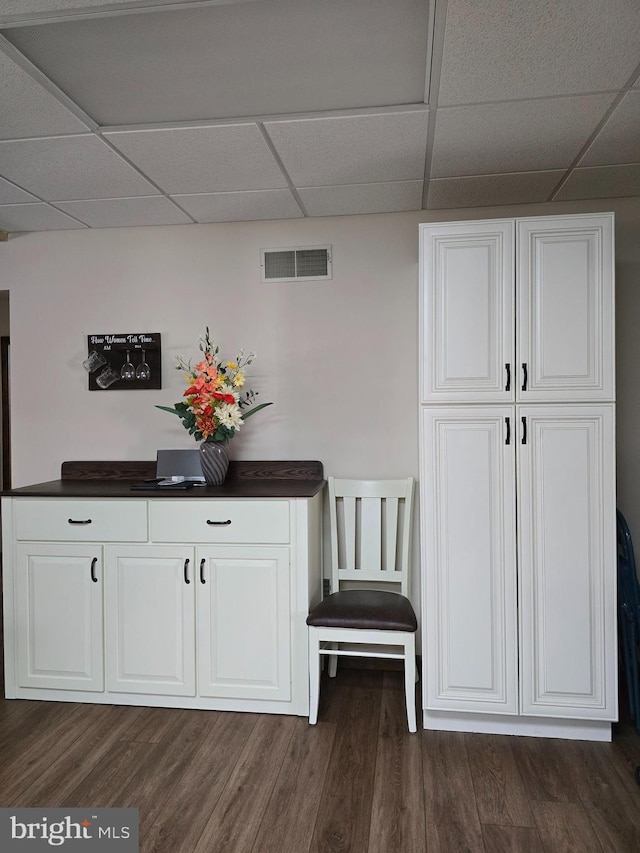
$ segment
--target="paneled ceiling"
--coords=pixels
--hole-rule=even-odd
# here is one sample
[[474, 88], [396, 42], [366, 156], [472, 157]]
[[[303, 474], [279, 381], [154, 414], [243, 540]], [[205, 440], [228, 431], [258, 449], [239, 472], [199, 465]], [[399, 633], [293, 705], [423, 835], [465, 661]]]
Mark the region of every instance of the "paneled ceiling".
[[174, 0], [0, 0], [0, 230], [21, 231], [310, 217], [640, 195], [640, 0]]

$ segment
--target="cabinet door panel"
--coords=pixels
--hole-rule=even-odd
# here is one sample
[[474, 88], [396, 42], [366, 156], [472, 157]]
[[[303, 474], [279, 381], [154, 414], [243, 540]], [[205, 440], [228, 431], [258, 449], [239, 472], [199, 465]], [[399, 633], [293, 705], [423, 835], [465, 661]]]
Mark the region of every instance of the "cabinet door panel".
[[507, 402], [514, 399], [513, 382], [507, 382], [514, 368], [513, 361], [514, 338], [513, 321], [514, 285], [513, 221], [493, 221], [421, 227], [421, 298], [422, 398], [425, 402], [463, 401], [470, 402]]
[[235, 547], [198, 549], [198, 616], [199, 632], [197, 648], [199, 694], [205, 696], [285, 700], [290, 699], [291, 693], [289, 574], [289, 552], [286, 547]]
[[426, 663], [425, 708], [508, 714], [517, 714], [516, 614], [515, 591], [515, 468], [513, 407], [489, 407], [422, 410], [423, 469], [422, 478], [424, 593], [423, 658]]
[[568, 406], [560, 407], [521, 407], [520, 412], [526, 419], [526, 444], [519, 443], [519, 496], [522, 713], [543, 716], [610, 720], [616, 718], [615, 585], [616, 570], [613, 406]]
[[[106, 610], [109, 615], [106, 626], [107, 650], [107, 686], [110, 691], [166, 695], [195, 695], [195, 671], [194, 654], [195, 630], [195, 597], [194, 550], [185, 547], [115, 546], [106, 548]], [[189, 583], [185, 582], [185, 559], [189, 560], [186, 571]]]
[[103, 691], [102, 586], [102, 548], [97, 545], [18, 544], [16, 551], [17, 617], [17, 664], [18, 686], [93, 691]]
[[581, 401], [614, 399], [613, 304], [613, 223], [611, 215], [584, 216], [535, 219], [518, 221], [518, 365], [526, 364], [526, 388], [523, 388], [524, 374], [519, 375], [518, 396], [521, 401]]

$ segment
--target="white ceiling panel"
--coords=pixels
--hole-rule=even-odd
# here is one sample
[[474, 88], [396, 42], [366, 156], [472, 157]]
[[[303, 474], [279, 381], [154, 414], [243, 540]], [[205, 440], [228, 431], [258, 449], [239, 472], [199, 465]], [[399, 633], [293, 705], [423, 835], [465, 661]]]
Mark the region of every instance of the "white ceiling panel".
[[428, 114], [425, 109], [403, 112], [265, 123], [265, 127], [289, 175], [296, 186], [304, 187], [391, 181], [419, 180], [423, 178], [426, 152]]
[[29, 193], [0, 178], [0, 205], [19, 203], [26, 203], [40, 200]]
[[98, 199], [78, 201], [57, 202], [56, 206], [92, 228], [189, 224], [193, 220], [163, 195], [147, 197], [112, 199]]
[[564, 174], [563, 170], [490, 175], [436, 179], [430, 180], [427, 209], [461, 208], [497, 205], [541, 202], [546, 201]]
[[24, 137], [84, 132], [89, 128], [9, 57], [0, 51], [0, 139], [6, 139]]
[[50, 230], [60, 230], [84, 228], [85, 226], [71, 218], [64, 213], [44, 203], [0, 205], [0, 229], [11, 232]]
[[440, 109], [437, 113], [431, 177], [446, 177], [543, 170], [568, 167], [596, 128], [615, 98], [612, 94]]
[[640, 162], [640, 92], [630, 91], [624, 97], [580, 162], [580, 166], [620, 164]]
[[621, 88], [637, 67], [640, 38], [640, 4], [634, 0], [480, 0], [448, 0], [442, 68], [439, 92], [439, 105], [471, 103], [606, 91]]
[[421, 209], [423, 185], [423, 181], [406, 181], [371, 184], [362, 184], [322, 187], [299, 188], [299, 194], [308, 214], [312, 216], [326, 216], [352, 214], [363, 214], [415, 210]]
[[560, 201], [594, 198], [606, 198], [640, 196], [640, 165], [614, 165], [596, 167], [580, 168], [573, 171], [566, 182], [557, 194], [556, 199]]
[[84, 198], [100, 198], [158, 194], [156, 189], [101, 140], [92, 135], [83, 135], [0, 142], [0, 175], [47, 201], [57, 201]]
[[172, 194], [286, 188], [287, 182], [256, 124], [247, 124], [104, 133], [107, 139], [166, 192]]
[[142, 14], [117, 15], [8, 29], [4, 35], [101, 125], [166, 123], [422, 102], [424, 95], [430, 0], [329, 0], [323, 1], [273, 0], [269, 2], [211, 5]]
[[174, 195], [175, 201], [199, 223], [272, 219], [298, 218], [303, 215], [290, 190], [271, 190], [255, 192], [237, 192], [184, 195]]

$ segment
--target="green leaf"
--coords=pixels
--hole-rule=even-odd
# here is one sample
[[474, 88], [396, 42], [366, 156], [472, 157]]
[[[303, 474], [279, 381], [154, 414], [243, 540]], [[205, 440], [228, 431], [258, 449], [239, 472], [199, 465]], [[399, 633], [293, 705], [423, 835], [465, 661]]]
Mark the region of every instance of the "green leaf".
[[156, 405], [156, 408], [160, 409], [179, 416], [181, 417], [181, 413], [174, 407], [171, 408], [166, 406]]
[[267, 403], [263, 403], [250, 410], [247, 412], [243, 412], [242, 417], [244, 422], [249, 416], [254, 414], [260, 410], [268, 406], [273, 405], [273, 403], [269, 402]]

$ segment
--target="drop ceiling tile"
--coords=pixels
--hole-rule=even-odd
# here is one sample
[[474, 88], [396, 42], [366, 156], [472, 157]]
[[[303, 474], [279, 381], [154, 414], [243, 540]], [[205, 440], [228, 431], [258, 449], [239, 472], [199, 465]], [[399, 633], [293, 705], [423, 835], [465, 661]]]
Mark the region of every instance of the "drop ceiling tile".
[[288, 184], [256, 124], [255, 123], [136, 131], [113, 131], [105, 133], [105, 137], [168, 194], [184, 194], [285, 188]]
[[0, 174], [27, 190], [48, 201], [59, 201], [72, 199], [122, 197], [159, 194], [157, 190], [99, 138], [92, 135], [79, 135], [0, 142]]
[[93, 228], [185, 224], [191, 223], [193, 219], [189, 217], [168, 199], [161, 196], [111, 199], [99, 199], [59, 202], [55, 205]]
[[0, 205], [26, 202], [40, 201], [36, 197], [29, 193], [0, 178]]
[[294, 185], [306, 187], [393, 181], [422, 180], [424, 173], [428, 116], [426, 109], [403, 112], [266, 122], [265, 127]]
[[592, 144], [580, 162], [580, 166], [623, 164], [640, 162], [640, 92], [633, 91], [626, 94]]
[[431, 0], [343, 0], [328, 2], [289, 0], [218, 4], [197, 0], [184, 9], [156, 10], [149, 14], [110, 14], [7, 29], [7, 38], [102, 126], [163, 123], [345, 109], [423, 102]]
[[64, 213], [44, 203], [0, 205], [0, 229], [11, 232], [53, 230], [79, 229], [85, 226], [69, 217]]
[[605, 91], [621, 88], [637, 66], [640, 37], [640, 5], [632, 0], [577, 0], [473, 0], [448, 0], [442, 69], [439, 91], [439, 105], [446, 105]]
[[182, 195], [173, 196], [174, 200], [199, 223], [272, 219], [298, 218], [303, 215], [292, 193], [288, 190], [269, 190], [267, 191], [256, 191]]
[[309, 216], [324, 216], [392, 212], [422, 209], [423, 181], [407, 181], [405, 182], [389, 182], [373, 184], [361, 184], [325, 187], [300, 188], [298, 192]]
[[615, 165], [581, 168], [574, 170], [556, 196], [555, 200], [574, 200], [594, 198], [610, 198], [636, 196], [640, 196], [640, 165]]
[[449, 178], [430, 180], [427, 209], [459, 208], [542, 202], [547, 201], [554, 188], [565, 174], [564, 170], [476, 176], [471, 177]]
[[447, 177], [545, 170], [566, 167], [570, 165], [614, 100], [614, 94], [598, 95], [439, 109], [437, 114], [432, 161], [431, 177]]
[[9, 139], [22, 137], [45, 136], [68, 133], [73, 134], [88, 131], [87, 126], [38, 83], [24, 70], [0, 50], [0, 117], [0, 139]]

